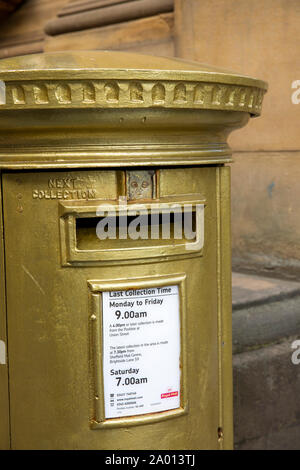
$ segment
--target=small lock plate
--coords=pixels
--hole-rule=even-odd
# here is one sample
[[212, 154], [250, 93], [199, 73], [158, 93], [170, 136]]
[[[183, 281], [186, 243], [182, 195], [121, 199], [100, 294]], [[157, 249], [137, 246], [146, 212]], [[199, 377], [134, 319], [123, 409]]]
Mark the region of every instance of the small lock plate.
[[144, 200], [153, 199], [157, 197], [156, 192], [157, 185], [156, 184], [156, 175], [154, 170], [137, 170], [132, 171], [126, 171], [126, 182], [127, 192], [126, 190], [128, 200]]

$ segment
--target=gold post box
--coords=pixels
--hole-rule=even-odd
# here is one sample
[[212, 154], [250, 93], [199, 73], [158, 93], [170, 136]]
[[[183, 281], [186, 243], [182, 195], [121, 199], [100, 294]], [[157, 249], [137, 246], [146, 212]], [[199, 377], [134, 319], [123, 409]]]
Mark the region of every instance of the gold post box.
[[126, 53], [93, 51], [40, 54], [7, 59], [0, 61], [0, 169], [1, 173], [0, 256], [1, 281], [0, 344], [0, 448], [10, 449], [230, 449], [233, 445], [232, 405], [230, 196], [230, 171], [231, 153], [226, 141], [230, 131], [245, 126], [250, 116], [259, 116], [266, 87], [265, 82], [191, 62]]

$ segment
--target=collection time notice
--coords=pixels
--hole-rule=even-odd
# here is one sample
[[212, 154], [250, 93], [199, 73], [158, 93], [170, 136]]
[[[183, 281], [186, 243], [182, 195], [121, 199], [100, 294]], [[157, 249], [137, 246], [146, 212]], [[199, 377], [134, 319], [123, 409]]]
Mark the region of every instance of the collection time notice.
[[179, 292], [178, 285], [170, 286], [103, 292], [102, 296], [103, 328], [103, 367], [105, 414], [105, 418], [112, 418], [139, 415], [175, 409], [180, 407], [180, 329]]

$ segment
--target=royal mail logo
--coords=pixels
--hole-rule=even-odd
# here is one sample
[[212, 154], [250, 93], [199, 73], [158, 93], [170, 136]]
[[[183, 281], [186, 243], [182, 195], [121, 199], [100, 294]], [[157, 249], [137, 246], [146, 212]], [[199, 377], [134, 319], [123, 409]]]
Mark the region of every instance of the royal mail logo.
[[179, 393], [178, 391], [172, 391], [174, 392], [170, 392], [161, 394], [161, 399], [175, 397], [177, 397]]

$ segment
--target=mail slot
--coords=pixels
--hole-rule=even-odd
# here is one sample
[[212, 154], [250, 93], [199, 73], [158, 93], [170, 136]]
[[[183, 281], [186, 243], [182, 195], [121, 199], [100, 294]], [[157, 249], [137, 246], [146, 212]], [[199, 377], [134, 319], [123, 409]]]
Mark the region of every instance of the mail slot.
[[[97, 206], [89, 204], [67, 204], [61, 203], [60, 207], [61, 217], [60, 216], [62, 259], [64, 265], [73, 264], [77, 262], [96, 262], [102, 264], [106, 261], [111, 262], [115, 260], [118, 264], [127, 259], [140, 260], [151, 258], [160, 258], [168, 255], [173, 256], [202, 250], [204, 242], [204, 203], [195, 193], [195, 198], [160, 198], [160, 202], [137, 204], [120, 204], [114, 201], [101, 203]], [[135, 174], [141, 174], [137, 170]], [[138, 230], [133, 230], [138, 226]]]
[[0, 257], [1, 282], [0, 345], [0, 449], [230, 449], [233, 445], [232, 412], [230, 213], [230, 172], [231, 152], [226, 142], [230, 131], [245, 126], [250, 117], [259, 116], [266, 87], [265, 82], [191, 62], [123, 53], [94, 51], [39, 54], [0, 60], [0, 77], [3, 99], [0, 105], [0, 166], [1, 170]]

